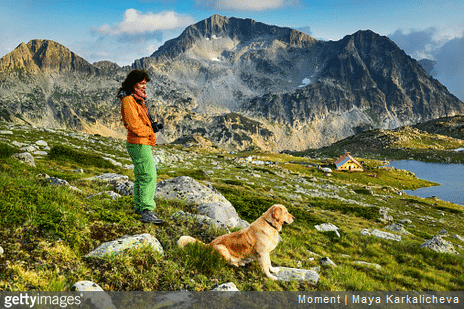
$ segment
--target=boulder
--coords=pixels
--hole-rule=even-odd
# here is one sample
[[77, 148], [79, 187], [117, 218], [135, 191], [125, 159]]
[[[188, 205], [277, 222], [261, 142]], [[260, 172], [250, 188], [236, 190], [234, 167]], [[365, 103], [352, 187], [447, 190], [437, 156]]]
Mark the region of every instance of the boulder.
[[34, 159], [32, 155], [28, 152], [24, 152], [22, 153], [18, 153], [11, 155], [15, 158], [21, 161], [22, 162], [34, 167], [36, 167]]
[[125, 182], [129, 181], [129, 177], [125, 175], [122, 175], [114, 173], [108, 173], [88, 178], [86, 179], [92, 181], [97, 181], [106, 182], [111, 184], [115, 184], [119, 182]]
[[207, 186], [200, 183], [188, 176], [181, 176], [174, 178], [165, 180], [158, 183], [156, 190], [156, 196], [162, 198], [170, 200], [182, 200], [199, 205], [213, 202], [229, 204], [231, 203], [219, 192], [212, 186]]
[[111, 297], [107, 293], [103, 292], [104, 290], [97, 284], [91, 281], [80, 281], [71, 286], [71, 291], [76, 291], [87, 292], [81, 294], [83, 298], [83, 302], [90, 301], [96, 308], [103, 309], [116, 309], [113, 303]]
[[280, 270], [276, 273], [272, 274], [278, 278], [278, 280], [285, 281], [291, 281], [295, 280], [300, 281], [306, 281], [314, 285], [318, 283], [320, 278], [317, 272], [313, 270], [300, 269], [296, 268], [278, 267], [276, 267]]
[[388, 239], [397, 241], [401, 241], [401, 236], [386, 232], [380, 231], [376, 229], [375, 229], [371, 231], [368, 229], [363, 229], [361, 232], [362, 235], [372, 235], [376, 237], [384, 239]]
[[122, 253], [128, 249], [140, 248], [146, 246], [150, 246], [153, 250], [158, 252], [163, 255], [164, 253], [163, 248], [158, 240], [158, 239], [147, 233], [143, 234], [128, 236], [124, 236], [121, 238], [108, 242], [104, 243], [95, 249], [85, 256], [86, 257], [104, 258], [110, 255], [117, 255]]
[[458, 253], [455, 249], [453, 244], [449, 241], [445, 240], [440, 236], [439, 235], [435, 235], [432, 239], [427, 241], [421, 245], [420, 244], [420, 248], [425, 248], [430, 249], [437, 252], [442, 253], [458, 254]]
[[336, 226], [330, 223], [322, 223], [324, 224], [316, 225], [315, 224], [315, 228], [319, 231], [327, 232], [328, 231], [334, 231], [339, 238], [340, 236], [340, 235], [338, 231], [339, 228]]
[[217, 287], [212, 290], [214, 291], [239, 291], [235, 284], [233, 282], [230, 282], [222, 284]]
[[406, 230], [405, 229], [402, 224], [394, 223], [392, 223], [392, 224], [385, 227], [384, 228], [384, 229], [400, 233], [405, 235], [412, 234]]
[[221, 222], [229, 228], [244, 228], [249, 226], [249, 223], [239, 217], [234, 207], [230, 203], [218, 202], [208, 202], [197, 207], [198, 212], [213, 219]]
[[173, 219], [177, 219], [179, 218], [183, 220], [187, 220], [191, 219], [195, 220], [197, 224], [201, 225], [213, 226], [220, 229], [224, 229], [227, 233], [230, 233], [230, 231], [226, 225], [221, 222], [217, 220], [204, 215], [195, 214], [191, 214], [191, 213], [180, 211], [175, 212], [171, 217]]

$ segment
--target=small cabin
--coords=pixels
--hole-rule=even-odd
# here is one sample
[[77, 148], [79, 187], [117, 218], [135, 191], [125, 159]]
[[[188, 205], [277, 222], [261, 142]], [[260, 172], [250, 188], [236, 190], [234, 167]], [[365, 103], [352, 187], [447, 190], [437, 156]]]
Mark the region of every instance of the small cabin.
[[363, 171], [363, 168], [361, 164], [355, 159], [351, 156], [349, 152], [345, 152], [345, 154], [338, 159], [335, 163], [336, 167], [336, 170], [341, 171], [341, 170], [352, 171]]

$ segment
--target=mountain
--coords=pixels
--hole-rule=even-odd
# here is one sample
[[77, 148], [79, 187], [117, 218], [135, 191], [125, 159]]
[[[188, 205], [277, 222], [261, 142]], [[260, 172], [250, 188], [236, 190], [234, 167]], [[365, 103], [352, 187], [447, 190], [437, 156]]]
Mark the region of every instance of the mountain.
[[12, 52], [3, 57], [0, 62], [0, 71], [24, 71], [32, 73], [56, 71], [57, 72], [64, 72], [73, 71], [77, 72], [90, 73], [95, 71], [94, 67], [84, 59], [79, 56], [62, 45], [56, 42], [49, 40], [31, 40], [28, 44], [22, 43]]
[[375, 128], [389, 129], [442, 117], [463, 114], [463, 103], [424, 70], [418, 62], [407, 55], [390, 40], [369, 30], [359, 31], [338, 41], [320, 41], [294, 29], [269, 25], [252, 20], [214, 15], [209, 18], [187, 27], [179, 37], [168, 41], [149, 57], [135, 60], [132, 66], [122, 68], [110, 62], [89, 63], [58, 43], [44, 40], [34, 40], [26, 44], [22, 43], [11, 53], [0, 59], [0, 119], [50, 127], [67, 127], [89, 132], [124, 137], [124, 131], [119, 114], [119, 104], [114, 95], [129, 69], [145, 68], [153, 79], [148, 85], [149, 109], [166, 124], [162, 139], [171, 142], [184, 136], [200, 134], [222, 148], [233, 150], [256, 148], [276, 151], [318, 148], [358, 133]]

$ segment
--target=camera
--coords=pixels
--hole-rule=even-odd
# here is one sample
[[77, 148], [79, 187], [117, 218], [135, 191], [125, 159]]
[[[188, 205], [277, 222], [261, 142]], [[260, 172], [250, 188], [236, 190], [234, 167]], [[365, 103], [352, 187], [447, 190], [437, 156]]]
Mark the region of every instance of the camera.
[[161, 131], [164, 127], [162, 123], [156, 122], [152, 122], [151, 124], [152, 128], [155, 133]]

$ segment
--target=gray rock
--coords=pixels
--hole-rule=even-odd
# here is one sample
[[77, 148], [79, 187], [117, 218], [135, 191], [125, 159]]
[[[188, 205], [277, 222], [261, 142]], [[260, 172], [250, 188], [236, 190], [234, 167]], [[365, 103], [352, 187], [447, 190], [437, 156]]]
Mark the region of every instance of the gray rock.
[[114, 165], [117, 166], [122, 167], [122, 164], [119, 162], [118, 162], [111, 158], [107, 157], [104, 157], [102, 158], [108, 161]]
[[230, 204], [230, 203], [224, 196], [211, 186], [206, 186], [187, 176], [183, 176], [165, 180], [157, 184], [156, 195], [158, 197], [170, 200], [182, 200], [199, 205], [214, 202]]
[[326, 257], [320, 259], [320, 263], [324, 266], [334, 267], [338, 267], [337, 266], [330, 258]]
[[278, 280], [285, 281], [291, 281], [295, 280], [300, 281], [306, 281], [312, 284], [316, 284], [318, 283], [320, 278], [317, 272], [313, 270], [300, 269], [296, 268], [278, 267], [276, 267], [280, 270], [276, 273], [272, 274], [278, 278]]
[[398, 221], [400, 222], [398, 223], [405, 224], [409, 224], [413, 222], [409, 219], [403, 219]]
[[381, 266], [378, 264], [374, 263], [370, 263], [362, 261], [354, 261], [354, 263], [359, 265], [371, 267], [375, 267], [377, 269], [381, 269]]
[[230, 282], [222, 284], [217, 287], [212, 290], [214, 291], [239, 291], [234, 283]]
[[43, 147], [47, 147], [48, 145], [49, 144], [45, 141], [43, 140], [39, 140], [34, 143], [37, 145]]
[[8, 130], [0, 130], [0, 134], [7, 135], [13, 135], [14, 133], [12, 131]]
[[24, 152], [22, 153], [18, 153], [11, 155], [15, 158], [21, 161], [22, 162], [34, 167], [36, 167], [34, 159], [32, 155], [28, 152]]
[[[82, 300], [85, 301], [89, 299], [93, 305], [97, 308], [102, 309], [116, 309], [113, 303], [111, 297], [107, 293], [103, 292], [104, 290], [97, 284], [91, 281], [80, 281], [71, 286], [71, 291], [89, 292], [81, 294], [83, 298]], [[96, 293], [89, 293], [94, 292]]]
[[439, 231], [438, 234], [442, 236], [449, 236], [448, 232], [446, 231], [448, 230], [443, 229]]
[[402, 224], [392, 223], [394, 224], [389, 225], [385, 227], [384, 228], [384, 229], [400, 233], [405, 235], [412, 234], [406, 230], [405, 229]]
[[458, 253], [455, 249], [453, 244], [449, 241], [445, 240], [440, 236], [439, 235], [435, 235], [432, 239], [427, 241], [421, 245], [420, 244], [420, 248], [427, 248], [440, 253], [458, 254]]
[[80, 281], [76, 283], [71, 287], [71, 291], [104, 291], [99, 285], [91, 281]]
[[248, 222], [241, 219], [238, 215], [234, 207], [230, 203], [216, 202], [208, 202], [197, 207], [197, 210], [199, 213], [221, 222], [225, 225], [230, 228], [243, 228], [249, 226]]
[[0, 245], [0, 256], [3, 255], [4, 251], [4, 250]]
[[123, 196], [129, 196], [134, 194], [134, 183], [130, 181], [125, 181], [127, 182], [117, 182], [113, 184], [113, 187], [117, 193]]
[[76, 187], [72, 186], [65, 180], [54, 177], [50, 177], [45, 179], [45, 181], [49, 184], [56, 186], [65, 186], [71, 189], [76, 191], [81, 192], [81, 190]]
[[114, 173], [108, 173], [88, 178], [86, 179], [92, 181], [97, 181], [106, 182], [111, 184], [115, 184], [119, 182], [124, 182], [129, 181], [129, 177], [125, 175], [122, 175]]
[[202, 225], [213, 226], [217, 228], [224, 229], [227, 233], [231, 233], [229, 229], [225, 224], [220, 221], [211, 218], [204, 215], [194, 214], [193, 214], [186, 212], [180, 211], [175, 212], [171, 217], [173, 219], [191, 220], [191, 219], [195, 220], [197, 224]]
[[316, 225], [315, 224], [315, 228], [319, 231], [327, 232], [328, 231], [334, 231], [339, 238], [340, 236], [340, 235], [338, 231], [339, 228], [336, 226], [330, 223], [322, 223], [324, 224]]
[[144, 246], [150, 246], [154, 251], [158, 252], [163, 255], [164, 251], [158, 239], [157, 239], [148, 233], [130, 236], [124, 236], [121, 238], [108, 242], [104, 243], [95, 249], [85, 256], [86, 257], [104, 258], [110, 255], [117, 255], [122, 253], [128, 249], [140, 248]]
[[121, 197], [121, 195], [115, 192], [111, 191], [106, 191], [104, 192], [100, 192], [89, 196], [86, 198], [90, 199], [100, 195], [105, 194], [114, 200], [120, 197]]
[[361, 232], [362, 235], [372, 235], [376, 237], [384, 239], [388, 239], [397, 241], [401, 241], [401, 236], [386, 232], [380, 231], [376, 229], [375, 229], [372, 231], [371, 231], [367, 229], [363, 229]]

